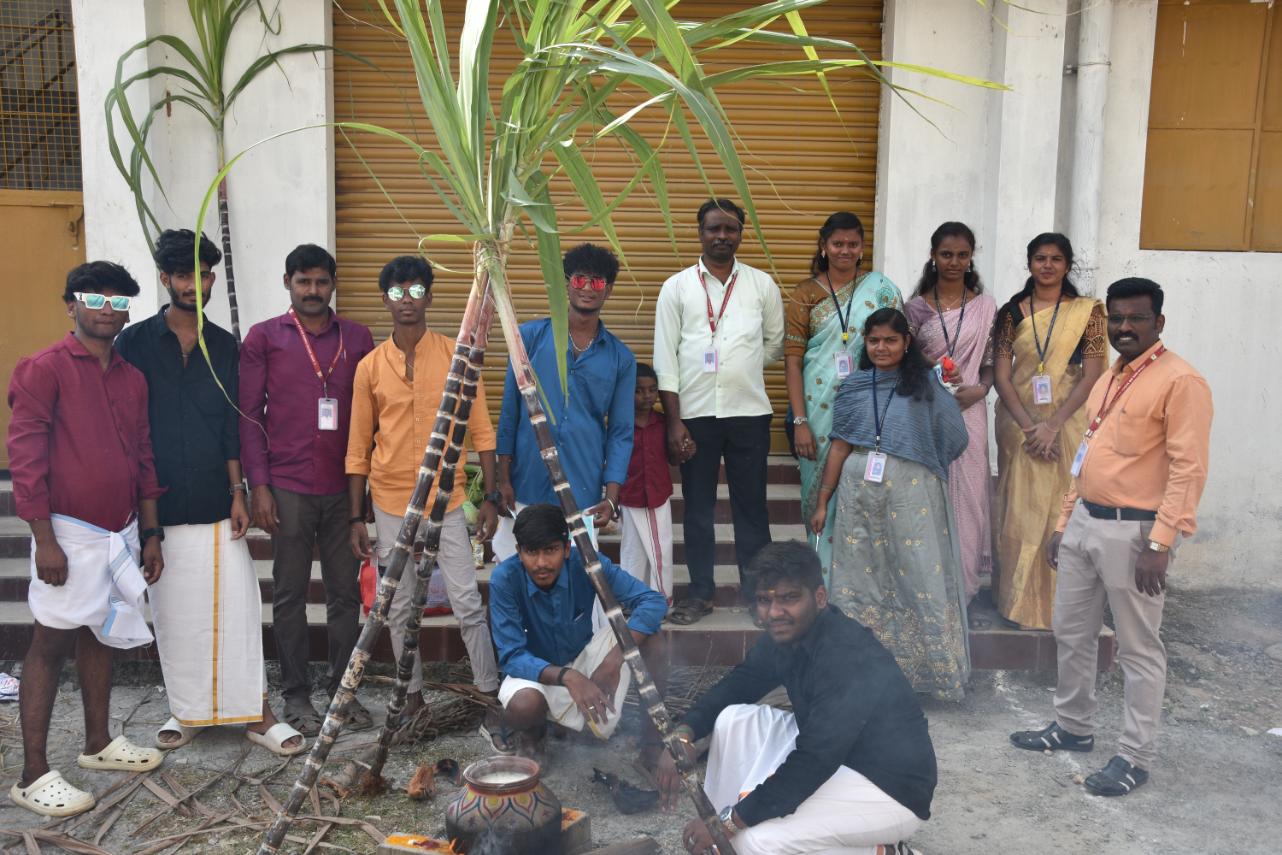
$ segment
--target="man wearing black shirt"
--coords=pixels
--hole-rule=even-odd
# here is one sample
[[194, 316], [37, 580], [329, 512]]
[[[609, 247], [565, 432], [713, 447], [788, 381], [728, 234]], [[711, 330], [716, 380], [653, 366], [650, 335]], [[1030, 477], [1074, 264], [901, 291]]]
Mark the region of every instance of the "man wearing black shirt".
[[244, 535], [250, 522], [241, 470], [238, 413], [232, 403], [237, 397], [238, 347], [233, 335], [205, 320], [202, 328], [209, 361], [198, 348], [196, 288], [207, 306], [221, 252], [202, 234], [199, 241], [199, 272], [195, 273], [196, 237], [190, 230], [167, 230], [159, 236], [154, 255], [160, 279], [172, 300], [154, 316], [123, 331], [115, 342], [119, 353], [145, 376], [148, 386], [149, 421], [159, 483], [167, 490], [158, 501], [162, 546], [170, 571], [148, 590], [171, 717], [155, 735], [158, 748], [173, 749], [188, 743], [204, 725], [246, 723], [251, 740], [281, 755], [297, 753], [305, 747], [301, 735], [289, 725], [277, 722], [266, 700], [262, 650], [260, 590]]
[[[867, 846], [867, 852], [912, 851], [902, 844], [927, 818], [936, 781], [936, 762], [925, 718], [910, 686], [895, 661], [867, 629], [829, 605], [818, 558], [808, 545], [793, 541], [766, 545], [752, 561], [759, 582], [756, 595], [757, 617], [767, 631], [743, 661], [696, 703], [677, 730], [685, 751], [693, 753], [693, 742], [712, 734], [704, 788], [739, 855], [818, 852]], [[680, 784], [674, 761], [665, 754], [657, 774], [666, 805], [674, 806]], [[687, 825], [683, 840], [691, 853], [711, 852], [712, 838], [699, 819]], [[795, 714], [756, 704], [761, 697], [781, 684], [787, 689]]]

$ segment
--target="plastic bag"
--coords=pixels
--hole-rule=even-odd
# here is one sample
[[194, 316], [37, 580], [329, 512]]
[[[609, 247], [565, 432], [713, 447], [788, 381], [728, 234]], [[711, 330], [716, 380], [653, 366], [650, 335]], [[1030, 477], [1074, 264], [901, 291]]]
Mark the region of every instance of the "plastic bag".
[[[444, 577], [438, 565], [434, 565], [428, 589], [424, 612], [424, 616], [451, 614], [452, 610], [448, 597]], [[378, 584], [383, 568], [376, 566], [372, 559], [366, 559], [360, 569], [359, 584], [364, 614], [368, 615], [376, 597]], [[406, 574], [414, 572], [413, 565], [407, 565]], [[408, 582], [409, 578], [403, 577], [401, 582]]]

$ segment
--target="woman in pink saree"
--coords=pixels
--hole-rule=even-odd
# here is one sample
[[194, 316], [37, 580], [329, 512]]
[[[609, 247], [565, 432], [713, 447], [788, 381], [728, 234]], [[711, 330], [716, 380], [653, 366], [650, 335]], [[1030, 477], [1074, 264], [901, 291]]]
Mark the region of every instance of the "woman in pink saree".
[[960, 222], [945, 222], [932, 233], [930, 258], [924, 267], [913, 298], [906, 304], [904, 312], [927, 358], [938, 364], [946, 355], [954, 362], [961, 381], [954, 393], [971, 439], [965, 451], [949, 466], [948, 495], [953, 506], [962, 562], [964, 591], [968, 602], [980, 588], [982, 577], [991, 573], [990, 478], [987, 407], [984, 402], [993, 384], [992, 352], [989, 338], [998, 306], [985, 292], [972, 262], [976, 240], [970, 228]]

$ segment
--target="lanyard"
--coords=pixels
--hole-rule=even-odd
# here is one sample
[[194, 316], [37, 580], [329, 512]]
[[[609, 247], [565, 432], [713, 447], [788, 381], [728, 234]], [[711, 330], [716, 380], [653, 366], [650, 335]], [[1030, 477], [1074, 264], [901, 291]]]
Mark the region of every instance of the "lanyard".
[[714, 319], [711, 299], [707, 287], [702, 266], [698, 270], [700, 282], [704, 290], [707, 307], [707, 316], [711, 333], [715, 336], [717, 327], [723, 316], [735, 285], [739, 271], [736, 267], [726, 286], [719, 311]]
[[1085, 434], [1084, 439], [1088, 440], [1092, 437], [1102, 424], [1107, 415], [1109, 415], [1123, 394], [1142, 372], [1166, 352], [1164, 345], [1159, 347], [1123, 382], [1110, 403], [1108, 396], [1112, 388], [1116, 375], [1111, 376], [1103, 398], [1101, 410], [1092, 421]]
[[[832, 284], [830, 276], [825, 272], [825, 278], [827, 287], [835, 307], [842, 332], [842, 340], [843, 344], [848, 342], [849, 338], [849, 322], [853, 308], [853, 303], [855, 295], [857, 289], [853, 289], [847, 304], [844, 317], [836, 292]], [[850, 285], [853, 285], [854, 281], [852, 278]]]
[[1035, 319], [1036, 312], [1033, 305], [1034, 296], [1030, 295], [1030, 317], [1035, 345], [1039, 357], [1038, 374], [1045, 374], [1044, 357], [1050, 345], [1054, 327], [1062, 299], [1062, 293], [1057, 299], [1044, 346], [1038, 336]]
[[964, 318], [964, 311], [966, 303], [967, 290], [963, 288], [959, 315], [953, 336], [950, 340], [943, 313], [942, 306], [938, 297], [937, 288], [934, 292], [934, 301], [946, 344], [946, 353], [951, 358], [954, 352], [955, 346], [959, 342], [962, 325]]
[[332, 374], [344, 352], [342, 329], [336, 317], [333, 322], [338, 325], [339, 339], [338, 348], [328, 370], [323, 375], [318, 359], [307, 335], [292, 306], [287, 312], [294, 323], [307, 354], [311, 362], [315, 375], [322, 383], [322, 397], [328, 397], [327, 386], [328, 377]]
[[897, 390], [898, 382], [897, 378], [884, 409], [879, 409], [877, 401], [877, 371], [874, 365], [872, 372], [873, 411], [875, 422], [875, 450], [880, 453], [880, 447], [882, 428], [891, 402]]

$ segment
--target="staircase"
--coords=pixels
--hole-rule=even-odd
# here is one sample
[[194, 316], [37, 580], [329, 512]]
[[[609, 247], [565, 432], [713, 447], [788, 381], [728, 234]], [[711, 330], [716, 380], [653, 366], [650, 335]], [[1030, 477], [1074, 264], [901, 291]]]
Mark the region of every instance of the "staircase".
[[[693, 625], [684, 627], [665, 622], [670, 662], [675, 665], [736, 665], [760, 633], [739, 603], [738, 571], [733, 556], [733, 534], [727, 490], [722, 482], [715, 513], [717, 535], [714, 613]], [[0, 662], [22, 659], [29, 642], [32, 620], [25, 601], [29, 580], [29, 528], [15, 515], [10, 481], [0, 481]], [[1049, 632], [1024, 632], [1000, 628], [994, 617], [992, 628], [971, 632], [972, 664], [977, 669], [1054, 670], [1056, 645]], [[800, 508], [800, 487], [795, 462], [787, 456], [774, 456], [769, 465], [768, 505], [772, 540], [803, 539], [805, 535]], [[467, 655], [452, 616], [423, 618], [421, 652], [428, 661], [454, 661]], [[253, 528], [248, 537], [262, 596], [262, 632], [268, 657], [275, 651], [271, 622], [271, 541], [265, 534]], [[318, 562], [314, 562], [307, 609], [312, 659], [323, 662], [326, 656], [324, 591]], [[681, 525], [682, 503], [679, 484], [673, 500], [675, 597], [682, 598], [688, 585]], [[600, 551], [615, 561], [619, 555], [618, 534], [603, 533]], [[1111, 668], [1114, 645], [1111, 633], [1100, 639], [1100, 667]], [[129, 659], [152, 659], [157, 656], [154, 644], [119, 653]], [[482, 597], [488, 600], [488, 582], [493, 564], [477, 571]], [[390, 643], [385, 633], [376, 648], [377, 659], [391, 661]]]

